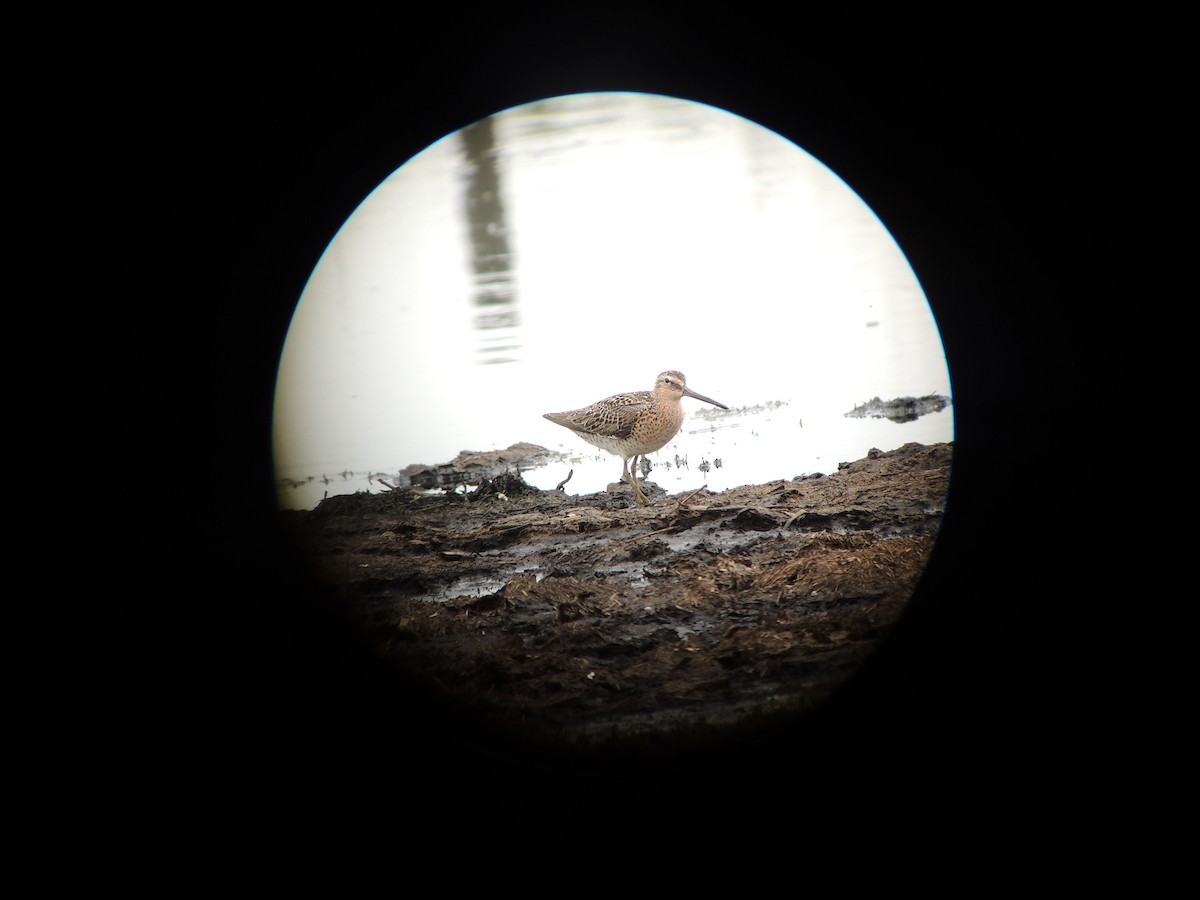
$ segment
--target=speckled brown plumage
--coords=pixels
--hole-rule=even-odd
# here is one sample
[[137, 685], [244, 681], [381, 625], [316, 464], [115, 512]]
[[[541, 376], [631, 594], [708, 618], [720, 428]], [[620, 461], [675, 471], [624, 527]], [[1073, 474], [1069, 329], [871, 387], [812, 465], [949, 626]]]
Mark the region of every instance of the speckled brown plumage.
[[546, 419], [570, 429], [587, 442], [623, 459], [622, 480], [632, 486], [639, 503], [648, 503], [637, 482], [629, 461], [635, 463], [639, 456], [659, 450], [677, 434], [683, 422], [684, 414], [680, 401], [686, 395], [724, 409], [728, 407], [688, 388], [683, 374], [675, 370], [667, 370], [657, 377], [653, 390], [616, 394], [580, 409], [543, 415]]

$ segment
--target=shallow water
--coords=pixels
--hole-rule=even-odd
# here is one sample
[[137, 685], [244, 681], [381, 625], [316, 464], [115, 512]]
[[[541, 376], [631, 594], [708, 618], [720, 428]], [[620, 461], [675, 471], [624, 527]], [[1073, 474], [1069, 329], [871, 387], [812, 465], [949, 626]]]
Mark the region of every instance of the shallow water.
[[883, 419], [848, 419], [844, 414], [871, 398], [952, 394], [944, 353], [928, 302], [904, 254], [869, 208], [830, 169], [787, 140], [728, 112], [680, 100], [639, 94], [588, 94], [521, 106], [447, 137], [403, 165], [356, 209], [322, 255], [300, 299], [280, 362], [274, 423], [279, 499], [284, 508], [311, 508], [325, 495], [383, 489], [374, 476], [394, 474], [411, 463], [446, 463], [461, 451], [500, 449], [522, 440], [568, 454], [568, 461], [523, 473], [528, 482], [549, 490], [574, 470], [567, 492], [591, 493], [618, 479], [621, 461], [586, 444], [541, 414], [583, 406], [617, 392], [650, 389], [661, 370], [681, 369], [690, 387], [731, 407], [728, 412], [685, 398], [687, 418], [676, 440], [651, 457], [652, 479], [672, 494], [706, 485], [712, 490], [835, 469], [871, 450], [953, 439], [953, 408], [902, 425]]
[[[706, 486], [716, 492], [745, 484], [757, 484], [821, 472], [827, 474], [837, 471], [838, 464], [863, 458], [870, 449], [890, 450], [910, 442], [930, 444], [953, 440], [953, 421], [949, 409], [900, 425], [889, 420], [824, 417], [803, 421], [781, 406], [767, 413], [761, 408], [693, 414], [686, 420], [677, 438], [649, 459], [652, 467], [648, 478], [672, 495]], [[520, 472], [527, 483], [549, 491], [570, 474], [564, 490], [571, 495], [599, 492], [620, 479], [621, 459], [598, 450], [563, 429], [561, 440], [541, 445], [567, 455], [562, 461]], [[279, 486], [280, 503], [286, 509], [310, 509], [326, 496], [364, 491], [378, 493], [388, 489], [379, 478], [396, 485], [401, 467], [388, 472], [314, 473], [314, 477]], [[432, 465], [450, 461], [446, 460], [415, 460]], [[501, 449], [491, 447], [461, 449]]]

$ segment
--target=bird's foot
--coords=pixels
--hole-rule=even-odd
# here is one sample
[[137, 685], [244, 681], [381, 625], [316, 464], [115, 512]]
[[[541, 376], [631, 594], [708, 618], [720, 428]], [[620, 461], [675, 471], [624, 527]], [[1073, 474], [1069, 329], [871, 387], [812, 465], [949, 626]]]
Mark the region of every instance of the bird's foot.
[[637, 481], [636, 475], [632, 475], [627, 482], [633, 489], [636, 499], [639, 504], [644, 506], [649, 504], [649, 501]]

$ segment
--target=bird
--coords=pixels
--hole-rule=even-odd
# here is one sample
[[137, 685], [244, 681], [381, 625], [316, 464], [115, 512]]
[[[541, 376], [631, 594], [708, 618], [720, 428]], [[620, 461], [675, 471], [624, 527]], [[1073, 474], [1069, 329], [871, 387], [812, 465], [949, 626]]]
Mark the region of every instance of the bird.
[[685, 376], [677, 370], [667, 370], [657, 376], [652, 390], [616, 394], [579, 409], [544, 414], [544, 418], [569, 429], [590, 444], [622, 458], [622, 481], [631, 485], [639, 504], [645, 505], [649, 502], [637, 482], [635, 471], [638, 457], [662, 449], [678, 432], [685, 416], [681, 403], [683, 396], [691, 397], [724, 409], [728, 407], [687, 387]]

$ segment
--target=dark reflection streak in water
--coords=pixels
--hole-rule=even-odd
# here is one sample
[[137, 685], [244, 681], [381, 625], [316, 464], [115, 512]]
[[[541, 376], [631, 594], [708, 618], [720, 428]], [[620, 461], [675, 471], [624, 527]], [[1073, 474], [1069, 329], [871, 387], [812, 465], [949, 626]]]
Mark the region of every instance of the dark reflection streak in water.
[[470, 235], [470, 247], [473, 276], [472, 302], [476, 310], [474, 326], [481, 334], [479, 350], [481, 364], [492, 364], [517, 361], [520, 345], [515, 333], [519, 323], [517, 295], [504, 208], [502, 201], [492, 118], [487, 118], [463, 130], [461, 136], [466, 160], [465, 191], [465, 212]]

